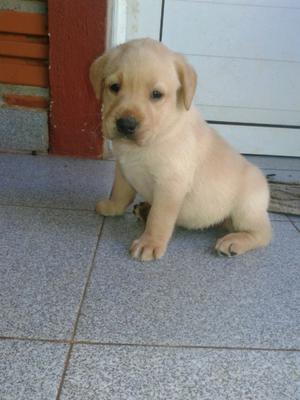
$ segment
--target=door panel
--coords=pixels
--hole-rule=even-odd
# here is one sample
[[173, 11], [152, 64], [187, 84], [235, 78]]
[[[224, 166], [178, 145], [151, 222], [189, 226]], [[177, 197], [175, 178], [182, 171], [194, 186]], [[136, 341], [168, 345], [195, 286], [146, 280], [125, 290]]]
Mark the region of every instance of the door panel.
[[[225, 4], [228, 5], [239, 5], [256, 6], [266, 7], [295, 8], [300, 8], [299, 4], [299, 0], [193, 0], [194, 2], [205, 3]], [[190, 1], [188, 0], [182, 0], [185, 1]]]
[[224, 57], [270, 60], [300, 62], [300, 9], [260, 7], [188, 1], [175, 1], [166, 0], [164, 19], [163, 41], [171, 47], [186, 54], [197, 54]]
[[265, 154], [295, 156], [300, 156], [300, 0], [127, 0], [128, 7], [126, 39], [149, 36], [155, 39], [159, 38], [168, 46], [174, 50], [183, 53], [194, 66], [198, 74], [198, 85], [194, 102], [206, 119], [241, 152], [252, 154]]
[[231, 143], [235, 149], [244, 154], [272, 155], [281, 156], [299, 157], [300, 153], [300, 142], [298, 139], [300, 135], [300, 130], [296, 130], [279, 127], [265, 127], [247, 126], [229, 125], [215, 124], [211, 123], [210, 125], [214, 127], [225, 139]]
[[247, 122], [271, 124], [300, 125], [300, 81], [298, 77], [300, 64], [294, 63], [262, 62], [258, 60], [231, 59], [216, 57], [198, 56], [186, 56], [198, 73], [198, 87], [194, 101], [196, 105], [204, 105], [205, 118], [211, 119], [210, 110], [205, 108], [206, 105], [215, 107], [214, 113], [218, 107], [218, 120], [225, 121]]
[[[271, 154], [300, 156], [300, 5], [298, 1], [290, 0], [239, 0], [233, 1], [227, 0], [217, 1], [165, 0], [163, 20], [162, 41], [169, 47], [186, 55], [198, 73], [198, 85], [194, 102], [207, 120], [218, 123], [216, 128], [237, 148], [244, 153], [263, 154]], [[221, 121], [228, 122], [222, 125]]]

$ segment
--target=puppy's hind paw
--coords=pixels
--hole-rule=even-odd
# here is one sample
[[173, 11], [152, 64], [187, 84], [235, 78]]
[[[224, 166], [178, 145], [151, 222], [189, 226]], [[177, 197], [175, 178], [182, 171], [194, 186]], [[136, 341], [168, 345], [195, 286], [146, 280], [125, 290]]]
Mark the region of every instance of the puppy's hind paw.
[[226, 256], [230, 257], [242, 254], [256, 247], [253, 243], [253, 239], [249, 233], [243, 232], [237, 232], [235, 233], [231, 233], [226, 235], [218, 240], [215, 246], [215, 249], [218, 255]]

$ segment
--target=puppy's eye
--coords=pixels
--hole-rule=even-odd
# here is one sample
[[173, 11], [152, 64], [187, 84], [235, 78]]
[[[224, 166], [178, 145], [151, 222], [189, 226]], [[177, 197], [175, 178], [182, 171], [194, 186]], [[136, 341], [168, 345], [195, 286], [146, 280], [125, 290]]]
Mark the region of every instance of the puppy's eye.
[[162, 93], [158, 90], [153, 90], [150, 95], [151, 99], [156, 100], [158, 100], [162, 98], [163, 97], [163, 93]]
[[120, 90], [120, 84], [116, 83], [112, 84], [109, 86], [111, 92], [118, 93]]

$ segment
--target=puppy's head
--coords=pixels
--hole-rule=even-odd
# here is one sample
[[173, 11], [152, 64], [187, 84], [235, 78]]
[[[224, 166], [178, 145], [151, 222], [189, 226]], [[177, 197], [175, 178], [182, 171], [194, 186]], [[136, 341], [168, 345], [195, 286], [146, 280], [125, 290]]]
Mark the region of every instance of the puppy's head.
[[190, 108], [196, 85], [196, 73], [183, 57], [169, 50], [162, 44], [150, 39], [137, 39], [119, 46], [109, 51], [94, 61], [90, 69], [90, 77], [97, 99], [102, 103], [103, 131], [104, 136], [110, 139], [124, 139], [132, 141], [139, 145], [144, 145], [155, 139], [158, 135], [162, 135]]

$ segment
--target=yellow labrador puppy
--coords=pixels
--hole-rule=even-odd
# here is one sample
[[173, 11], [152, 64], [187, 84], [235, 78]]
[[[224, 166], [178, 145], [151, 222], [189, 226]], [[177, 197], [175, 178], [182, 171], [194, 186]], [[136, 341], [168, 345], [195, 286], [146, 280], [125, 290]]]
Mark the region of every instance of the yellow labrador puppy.
[[138, 192], [151, 206], [144, 232], [139, 239], [133, 241], [130, 250], [132, 257], [142, 260], [158, 259], [163, 256], [175, 225], [193, 229], [201, 229], [224, 222], [230, 227], [230, 232], [216, 242], [215, 249], [219, 254], [236, 255], [258, 247], [267, 245], [271, 238], [271, 229], [267, 211], [269, 199], [268, 185], [262, 173], [239, 154], [228, 144], [204, 121], [195, 108], [191, 105], [196, 86], [196, 73], [181, 55], [171, 51], [162, 44], [150, 39], [137, 39], [116, 47], [95, 60], [90, 69], [90, 77], [96, 96], [102, 103], [103, 135], [112, 140], [114, 153], [117, 159], [112, 193], [111, 198], [97, 203], [96, 209], [98, 213], [107, 216], [122, 215]]

